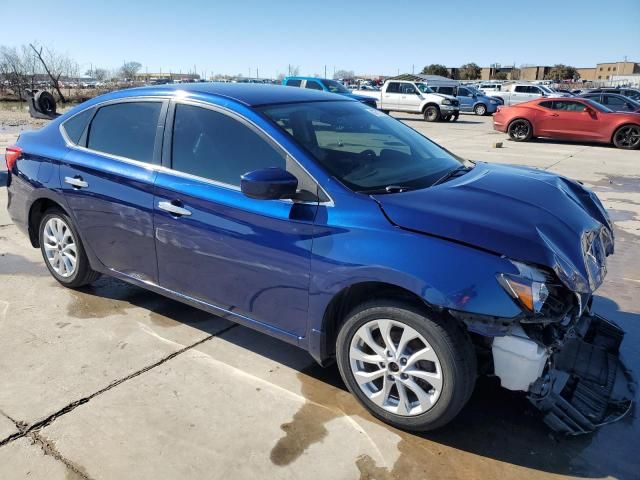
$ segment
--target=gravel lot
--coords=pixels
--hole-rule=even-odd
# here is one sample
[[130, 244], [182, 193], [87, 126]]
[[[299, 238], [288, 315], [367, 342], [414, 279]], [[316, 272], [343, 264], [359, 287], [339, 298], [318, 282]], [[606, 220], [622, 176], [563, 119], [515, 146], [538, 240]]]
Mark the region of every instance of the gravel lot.
[[[490, 379], [480, 380], [472, 399], [459, 417], [444, 430], [417, 436], [392, 429], [369, 416], [346, 391], [335, 367], [320, 369], [303, 351], [229, 322], [137, 288], [103, 277], [92, 287], [77, 291], [63, 289], [49, 276], [40, 255], [10, 221], [6, 213], [6, 187], [0, 189], [0, 479], [101, 479], [124, 478], [149, 479], [411, 479], [556, 479], [563, 476], [582, 478], [638, 478], [637, 444], [640, 434], [637, 407], [627, 418], [592, 435], [573, 438], [554, 438], [524, 398], [501, 389]], [[608, 276], [596, 299], [596, 311], [621, 323], [627, 331], [622, 353], [631, 367], [640, 372], [640, 154], [602, 146], [546, 141], [517, 144], [491, 129], [491, 118], [462, 115], [458, 123], [428, 124], [411, 115], [399, 115], [401, 119], [464, 158], [542, 167], [583, 181], [597, 191], [615, 220], [618, 252], [610, 259]], [[0, 110], [0, 149], [14, 141], [19, 129], [37, 127], [41, 122], [29, 122], [25, 114]], [[0, 163], [0, 184], [4, 185], [5, 173]], [[492, 148], [495, 141], [503, 141], [503, 148]]]

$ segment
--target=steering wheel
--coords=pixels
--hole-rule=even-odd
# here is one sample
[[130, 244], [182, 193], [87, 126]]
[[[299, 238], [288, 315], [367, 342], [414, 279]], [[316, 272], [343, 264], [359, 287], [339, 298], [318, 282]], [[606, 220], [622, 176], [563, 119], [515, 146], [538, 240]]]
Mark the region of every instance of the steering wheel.
[[359, 156], [361, 156], [369, 158], [373, 158], [377, 157], [376, 152], [371, 149], [367, 149], [359, 153]]

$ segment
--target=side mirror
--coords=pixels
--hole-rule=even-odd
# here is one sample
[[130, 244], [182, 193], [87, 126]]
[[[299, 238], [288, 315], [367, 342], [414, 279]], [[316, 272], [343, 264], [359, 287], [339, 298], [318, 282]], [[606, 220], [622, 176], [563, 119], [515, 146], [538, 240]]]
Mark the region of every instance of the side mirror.
[[245, 173], [241, 178], [241, 190], [243, 194], [250, 198], [265, 200], [269, 200], [291, 198], [296, 194], [298, 183], [297, 177], [286, 171], [280, 168], [266, 168]]

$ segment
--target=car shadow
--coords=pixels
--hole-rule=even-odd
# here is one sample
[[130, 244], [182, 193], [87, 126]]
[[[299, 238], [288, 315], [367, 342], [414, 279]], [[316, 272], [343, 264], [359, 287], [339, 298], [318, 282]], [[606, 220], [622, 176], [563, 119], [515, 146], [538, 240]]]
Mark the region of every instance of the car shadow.
[[395, 119], [402, 121], [419, 121], [427, 123], [450, 124], [454, 125], [457, 124], [482, 124], [486, 122], [472, 120], [467, 120], [460, 117], [456, 122], [450, 121], [426, 122], [421, 116], [417, 115], [412, 117], [394, 116]]
[[[634, 475], [637, 440], [640, 436], [640, 423], [634, 411], [620, 422], [603, 427], [595, 433], [576, 437], [563, 437], [555, 435], [545, 426], [539, 413], [526, 399], [523, 394], [502, 389], [495, 378], [483, 377], [478, 380], [472, 398], [456, 418], [445, 427], [436, 431], [418, 434], [403, 432], [384, 426], [402, 437], [403, 445], [419, 446], [418, 451], [434, 443], [486, 458], [548, 473], [594, 478], [610, 476], [618, 478], [630, 478]], [[314, 384], [306, 398], [315, 405], [325, 405], [327, 409], [342, 411], [346, 414], [359, 415], [371, 421], [378, 422], [361, 409], [354, 408], [358, 404], [347, 392], [336, 366], [320, 367], [301, 349], [239, 325], [221, 337], [226, 341], [297, 371], [302, 384]], [[85, 310], [85, 315], [99, 316], [101, 307], [113, 314], [114, 302], [122, 308], [141, 307], [162, 318], [161, 326], [169, 326], [177, 322], [190, 325], [210, 334], [215, 334], [220, 328], [215, 316], [140, 288], [104, 276], [96, 284], [78, 290], [76, 299]], [[626, 341], [633, 345], [640, 345], [640, 314], [620, 310], [617, 303], [605, 297], [596, 297], [594, 304], [595, 311], [617, 322], [628, 331]], [[632, 368], [640, 363], [637, 354], [628, 363]], [[338, 407], [334, 404], [337, 394], [346, 399]], [[318, 417], [317, 422], [327, 422], [326, 415]], [[72, 302], [70, 313], [75, 309]], [[307, 423], [316, 421], [312, 417]]]
[[[565, 145], [586, 146], [599, 147], [617, 150], [617, 149], [613, 144], [609, 144], [597, 142], [579, 141], [558, 139], [544, 138], [537, 137], [525, 142], [529, 143], [556, 145], [555, 144]], [[513, 140], [507, 137], [508, 141], [513, 141]]]

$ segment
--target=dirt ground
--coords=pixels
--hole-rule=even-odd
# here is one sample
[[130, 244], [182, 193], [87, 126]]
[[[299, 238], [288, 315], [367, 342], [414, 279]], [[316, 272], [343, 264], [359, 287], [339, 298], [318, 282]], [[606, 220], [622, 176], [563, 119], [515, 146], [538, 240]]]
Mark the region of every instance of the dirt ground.
[[[398, 431], [373, 419], [348, 394], [334, 366], [322, 370], [301, 350], [229, 322], [140, 289], [103, 277], [93, 286], [75, 291], [62, 288], [49, 276], [40, 255], [10, 221], [6, 213], [6, 188], [0, 187], [0, 479], [103, 479], [122, 478], [157, 479], [358, 479], [362, 480], [477, 479], [639, 478], [638, 444], [640, 425], [636, 408], [623, 420], [585, 436], [564, 438], [553, 435], [522, 396], [499, 388], [493, 379], [480, 379], [469, 404], [452, 423], [440, 431], [418, 435]], [[620, 323], [628, 333], [621, 349], [629, 367], [640, 372], [640, 154], [602, 146], [545, 141], [517, 144], [491, 129], [491, 118], [465, 115], [455, 124], [427, 124], [411, 114], [399, 118], [465, 158], [540, 167], [575, 178], [594, 188], [609, 210], [616, 226], [616, 254], [610, 258], [608, 275], [595, 300], [595, 311]], [[0, 149], [14, 140], [21, 129], [35, 126], [22, 115], [0, 109]], [[503, 148], [492, 148], [497, 140], [503, 141]]]

